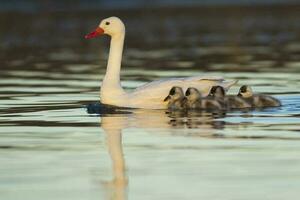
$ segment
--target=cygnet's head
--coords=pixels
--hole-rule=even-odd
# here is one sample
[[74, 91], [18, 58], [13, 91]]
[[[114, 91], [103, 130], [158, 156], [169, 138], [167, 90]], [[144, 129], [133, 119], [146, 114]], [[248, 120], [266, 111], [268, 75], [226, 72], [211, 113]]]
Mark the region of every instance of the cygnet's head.
[[243, 87], [242, 85], [239, 91], [238, 96], [245, 97], [243, 98], [248, 98], [253, 96], [253, 92], [251, 87], [247, 85], [243, 85]]
[[200, 97], [201, 99], [201, 94], [198, 90], [198, 89], [191, 87], [187, 89], [185, 93], [185, 95], [188, 101], [194, 102], [195, 101], [199, 99]]
[[223, 87], [219, 86], [213, 86], [210, 91], [209, 95], [217, 98], [224, 98], [225, 96], [225, 89]]
[[184, 94], [182, 88], [180, 87], [174, 86], [174, 88], [173, 86], [169, 92], [169, 95], [163, 100], [165, 101], [174, 101], [179, 100], [184, 98]]
[[125, 34], [125, 26], [123, 22], [117, 17], [108, 17], [110, 18], [103, 19], [100, 23], [96, 30], [86, 35], [85, 38], [88, 39], [100, 36], [104, 34], [110, 35], [111, 37], [120, 35], [121, 34]]

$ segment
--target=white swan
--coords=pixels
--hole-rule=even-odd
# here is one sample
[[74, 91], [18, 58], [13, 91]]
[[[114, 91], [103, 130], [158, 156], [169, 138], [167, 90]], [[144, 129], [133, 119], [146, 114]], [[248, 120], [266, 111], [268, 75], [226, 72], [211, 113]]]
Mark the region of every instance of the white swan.
[[173, 86], [178, 86], [185, 90], [189, 87], [196, 87], [202, 94], [207, 95], [211, 87], [215, 85], [219, 85], [227, 89], [236, 83], [238, 81], [224, 81], [224, 79], [219, 77], [209, 77], [199, 76], [184, 78], [176, 78], [154, 81], [137, 88], [129, 93], [125, 92], [121, 86], [120, 79], [120, 73], [122, 54], [125, 35], [125, 26], [121, 20], [117, 17], [110, 17], [101, 21], [96, 30], [90, 33], [85, 36], [86, 39], [93, 38], [105, 34], [111, 36], [110, 48], [106, 74], [101, 85], [100, 98], [102, 103], [123, 107], [153, 109], [163, 109], [167, 108], [167, 102], [164, 102], [164, 98], [166, 97]]

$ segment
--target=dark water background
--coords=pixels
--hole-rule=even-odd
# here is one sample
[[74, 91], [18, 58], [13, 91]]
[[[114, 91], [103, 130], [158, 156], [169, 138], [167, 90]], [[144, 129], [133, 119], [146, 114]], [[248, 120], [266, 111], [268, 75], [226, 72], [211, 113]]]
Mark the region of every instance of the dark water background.
[[[187, 6], [179, 6], [167, 7], [165, 1], [159, 6], [130, 6], [122, 9], [109, 6], [83, 7], [79, 9], [53, 6], [50, 10], [48, 1], [44, 4], [32, 2], [23, 6], [16, 0], [9, 4], [1, 2], [0, 25], [0, 185], [1, 199], [183, 199], [295, 199], [299, 196], [300, 178], [300, 117], [300, 6], [281, 4], [254, 6], [237, 5], [233, 6], [202, 6], [192, 3]], [[122, 69], [122, 84], [128, 90], [157, 79], [177, 76], [206, 75], [221, 75], [228, 79], [238, 79], [240, 84], [232, 88], [231, 93], [236, 93], [241, 84], [250, 84], [258, 92], [273, 95], [282, 101], [283, 107], [247, 112], [233, 112], [218, 116], [207, 113], [190, 113], [186, 115], [161, 111], [130, 110], [125, 114], [88, 114], [85, 105], [99, 101], [99, 88], [105, 71], [109, 37], [85, 41], [84, 35], [95, 28], [101, 19], [113, 15], [119, 16], [126, 23], [126, 38]]]

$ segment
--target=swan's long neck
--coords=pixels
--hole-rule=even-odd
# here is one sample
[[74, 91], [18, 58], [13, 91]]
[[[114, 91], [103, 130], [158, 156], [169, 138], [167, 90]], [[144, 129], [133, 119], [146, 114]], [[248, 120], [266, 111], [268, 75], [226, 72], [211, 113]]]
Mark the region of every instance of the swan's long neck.
[[122, 56], [123, 48], [125, 33], [121, 33], [123, 34], [116, 35], [111, 37], [110, 47], [109, 56], [108, 60], [107, 69], [103, 82], [105, 82], [105, 84], [108, 84], [114, 86], [121, 86], [120, 83], [120, 72]]
[[121, 86], [120, 79], [120, 72], [122, 56], [124, 40], [125, 36], [125, 31], [124, 33], [120, 33], [111, 37], [109, 55], [106, 73], [102, 83], [101, 92], [100, 97], [101, 95], [101, 101], [104, 103], [111, 103], [110, 100], [112, 100], [112, 97], [117, 97], [117, 95], [121, 95], [125, 93], [125, 92]]

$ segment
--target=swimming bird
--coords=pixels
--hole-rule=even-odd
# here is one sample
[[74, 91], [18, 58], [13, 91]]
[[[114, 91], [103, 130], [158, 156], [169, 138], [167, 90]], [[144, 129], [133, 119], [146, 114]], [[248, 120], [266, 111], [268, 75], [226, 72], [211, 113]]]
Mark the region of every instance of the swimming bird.
[[252, 88], [251, 87], [247, 85], [243, 85], [240, 89], [238, 95], [240, 97], [247, 101], [251, 106], [255, 108], [264, 107], [277, 107], [281, 106], [281, 102], [277, 99], [271, 96], [264, 95], [258, 94], [253, 94]]
[[209, 96], [211, 96], [219, 100], [224, 108], [229, 109], [238, 109], [247, 108], [251, 108], [251, 104], [249, 103], [244, 99], [239, 96], [233, 95], [226, 95], [225, 90], [223, 87], [219, 86], [213, 86], [211, 89]]
[[208, 96], [206, 97], [202, 97], [202, 96], [198, 89], [190, 87], [187, 90], [185, 93], [186, 101], [186, 105], [187, 109], [193, 109], [212, 110], [222, 110], [223, 108], [220, 102], [212, 97]]
[[181, 110], [185, 108], [185, 102], [186, 102], [184, 93], [182, 89], [182, 88], [174, 86], [170, 91], [168, 96], [164, 99], [164, 102], [168, 102], [168, 109], [173, 110]]
[[114, 105], [114, 106], [136, 108], [159, 109], [163, 109], [167, 107], [167, 103], [163, 101], [173, 86], [178, 86], [185, 90], [189, 87], [195, 87], [205, 95], [207, 95], [211, 87], [215, 85], [220, 85], [225, 88], [228, 89], [238, 81], [225, 81], [222, 77], [196, 76], [184, 78], [173, 78], [154, 81], [143, 85], [130, 92], [127, 92], [122, 88], [120, 80], [120, 72], [125, 32], [125, 24], [117, 17], [110, 17], [102, 20], [96, 30], [90, 33], [85, 36], [86, 39], [94, 38], [101, 35], [106, 34], [111, 37], [109, 54], [108, 59], [106, 72], [101, 86], [100, 99], [103, 104]]

